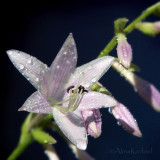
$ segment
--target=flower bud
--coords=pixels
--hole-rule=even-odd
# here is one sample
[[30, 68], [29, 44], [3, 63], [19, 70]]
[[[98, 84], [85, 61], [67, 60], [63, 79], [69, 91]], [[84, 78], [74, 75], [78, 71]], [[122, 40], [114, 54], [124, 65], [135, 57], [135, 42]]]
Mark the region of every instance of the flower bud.
[[117, 55], [121, 64], [126, 68], [128, 69], [130, 66], [132, 59], [132, 50], [131, 45], [127, 42], [126, 37], [125, 35], [120, 33], [121, 34], [117, 34], [118, 45], [117, 46]]
[[85, 110], [81, 112], [83, 119], [86, 125], [86, 129], [89, 135], [93, 136], [95, 138], [99, 137], [101, 133], [101, 124], [102, 124], [100, 112], [100, 111], [95, 109], [93, 110]]
[[141, 22], [136, 24], [135, 27], [135, 28], [139, 30], [143, 33], [150, 36], [155, 36], [159, 34], [160, 34], [160, 21], [158, 21], [153, 23], [149, 22]]
[[115, 61], [112, 65], [114, 69], [115, 69], [123, 75], [130, 84], [134, 87], [135, 91], [139, 92], [138, 93], [144, 100], [146, 102], [155, 110], [159, 112], [160, 112], [160, 93], [154, 85], [149, 82], [144, 80], [136, 75], [132, 72], [128, 70], [127, 70], [119, 63]]
[[133, 116], [127, 108], [128, 107], [125, 107], [122, 103], [118, 103], [118, 105], [115, 105], [117, 106], [111, 108], [113, 115], [123, 127], [126, 131], [138, 137], [141, 137], [142, 136], [141, 131], [140, 131], [137, 123]]

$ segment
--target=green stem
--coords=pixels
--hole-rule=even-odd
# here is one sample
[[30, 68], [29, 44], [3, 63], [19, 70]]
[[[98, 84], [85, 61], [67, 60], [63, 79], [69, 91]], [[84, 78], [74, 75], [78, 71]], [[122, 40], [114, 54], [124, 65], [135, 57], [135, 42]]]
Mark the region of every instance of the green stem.
[[[143, 20], [149, 16], [149, 15], [153, 14], [158, 7], [160, 7], [160, 2], [157, 3], [148, 8], [139, 16], [134, 20], [124, 29], [124, 33], [127, 34], [128, 34], [134, 30], [134, 28], [135, 24]], [[116, 37], [113, 37], [111, 40], [99, 55], [98, 58], [102, 57], [107, 55], [113, 50], [117, 43]]]
[[24, 142], [19, 143], [18, 145], [13, 151], [10, 155], [7, 160], [14, 160], [22, 154], [23, 152], [28, 146], [29, 145], [31, 144], [33, 140], [31, 135], [29, 134], [28, 134], [23, 141]]

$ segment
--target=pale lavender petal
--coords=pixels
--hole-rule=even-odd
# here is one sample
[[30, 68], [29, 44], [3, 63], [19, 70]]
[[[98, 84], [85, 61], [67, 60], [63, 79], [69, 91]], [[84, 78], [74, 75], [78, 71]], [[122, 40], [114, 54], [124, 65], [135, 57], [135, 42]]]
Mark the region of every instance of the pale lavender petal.
[[82, 150], [79, 150], [75, 145], [71, 144], [69, 144], [70, 147], [75, 155], [75, 157], [79, 160], [96, 160], [92, 157], [86, 152]]
[[19, 110], [20, 111], [26, 111], [36, 113], [41, 113], [48, 114], [52, 113], [52, 110], [50, 105], [43, 96], [40, 92], [37, 91], [35, 92], [27, 99], [23, 105]]
[[126, 68], [129, 68], [132, 60], [132, 50], [131, 46], [127, 41], [126, 39], [122, 39], [124, 40], [120, 40], [118, 41], [117, 50], [117, 55], [121, 64]]
[[52, 64], [50, 68], [51, 70], [51, 75], [50, 80], [51, 84], [50, 88], [51, 88], [50, 92], [50, 96], [54, 96], [60, 88], [63, 88], [63, 86], [67, 81], [71, 74], [72, 73], [74, 72], [76, 66], [77, 60], [77, 51], [75, 42], [73, 38], [72, 34], [70, 34], [65, 42], [62, 47]]
[[31, 56], [30, 55], [20, 51], [14, 50], [8, 50], [7, 53], [10, 59], [14, 65], [25, 78], [30, 81], [33, 86], [38, 90], [45, 95], [47, 94], [48, 86], [48, 80], [46, 75], [48, 71], [48, 69], [47, 65], [43, 63], [36, 58]]
[[159, 112], [160, 112], [160, 93], [154, 85], [150, 83], [135, 75], [134, 74], [135, 82], [134, 89], [135, 87], [135, 89], [144, 100], [154, 109]]
[[[100, 79], [107, 71], [110, 67], [114, 59], [113, 57], [109, 56], [104, 56], [106, 57], [99, 58], [90, 62], [90, 63], [85, 64], [77, 68], [74, 73], [70, 78], [69, 83], [70, 81], [70, 85], [72, 85], [76, 86], [76, 84], [80, 81], [81, 77], [82, 77], [81, 83], [79, 83], [87, 89], [91, 89], [89, 88]], [[82, 76], [82, 72], [85, 75], [83, 76]], [[67, 87], [69, 87], [68, 85]]]
[[88, 134], [94, 137], [95, 138], [99, 137], [101, 134], [101, 126], [102, 124], [100, 111], [95, 109], [96, 110], [85, 110], [81, 112], [83, 119], [86, 125], [86, 127]]
[[87, 135], [85, 125], [83, 120], [82, 117], [81, 113], [77, 110], [73, 112], [69, 112], [66, 114], [64, 114], [57, 109], [56, 108], [52, 108], [52, 110], [53, 116], [57, 124], [65, 136], [78, 148], [82, 150], [85, 150], [87, 146], [88, 141], [87, 139]]
[[117, 119], [127, 132], [128, 132], [136, 136], [140, 137], [142, 136], [141, 131], [140, 131], [137, 123], [133, 116], [127, 108], [128, 107], [126, 107], [122, 104], [120, 103], [116, 106], [111, 108], [112, 110], [113, 116]]
[[116, 100], [112, 97], [108, 95], [97, 92], [91, 91], [87, 93], [86, 93], [83, 98], [78, 108], [78, 110], [82, 111], [83, 110], [89, 110], [103, 108], [111, 107], [117, 105], [117, 104]]

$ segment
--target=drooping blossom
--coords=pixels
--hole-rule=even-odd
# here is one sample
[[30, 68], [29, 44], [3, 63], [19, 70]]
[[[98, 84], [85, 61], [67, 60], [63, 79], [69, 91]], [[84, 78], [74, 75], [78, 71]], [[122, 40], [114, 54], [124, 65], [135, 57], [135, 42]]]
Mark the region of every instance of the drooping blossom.
[[116, 61], [114, 61], [114, 63], [112, 65], [115, 69], [119, 71], [126, 79], [134, 88], [135, 91], [138, 92], [138, 93], [144, 100], [146, 102], [154, 109], [159, 112], [160, 112], [160, 93], [156, 87], [152, 84], [149, 82], [145, 80], [144, 80], [132, 72], [124, 68], [121, 64]]
[[[39, 113], [53, 114], [54, 119], [61, 130], [64, 134], [76, 147], [80, 149], [85, 150], [87, 146], [87, 130], [92, 128], [86, 128], [93, 120], [95, 123], [95, 127], [93, 132], [99, 133], [99, 128], [97, 124], [97, 119], [101, 119], [99, 114], [94, 114], [96, 110], [102, 107], [107, 107], [114, 106], [117, 104], [113, 97], [107, 95], [92, 91], [90, 91], [90, 87], [100, 79], [103, 75], [108, 70], [111, 65], [113, 61], [113, 57], [108, 56], [94, 60], [77, 68], [76, 69], [77, 57], [77, 52], [75, 43], [71, 33], [70, 34], [53, 62], [50, 67], [38, 60], [38, 59], [27, 54], [16, 50], [12, 50], [6, 51], [9, 57], [15, 66], [33, 85], [38, 91], [34, 92], [25, 102], [19, 110], [22, 111], [22, 110], [30, 112]], [[94, 113], [90, 115], [86, 113], [92, 111]], [[88, 119], [92, 119], [92, 121], [88, 121]], [[83, 113], [84, 113], [85, 111], [85, 119]]]
[[118, 43], [117, 48], [117, 55], [121, 64], [126, 68], [128, 69], [130, 66], [132, 59], [132, 50], [131, 46], [127, 41], [126, 36], [123, 34], [119, 33], [118, 35], [117, 33], [117, 39]]
[[111, 109], [112, 113], [115, 118], [123, 127], [126, 131], [138, 137], [141, 137], [142, 136], [141, 131], [140, 131], [137, 123], [133, 116], [128, 109], [128, 108], [121, 103], [118, 103], [115, 107], [111, 107]]

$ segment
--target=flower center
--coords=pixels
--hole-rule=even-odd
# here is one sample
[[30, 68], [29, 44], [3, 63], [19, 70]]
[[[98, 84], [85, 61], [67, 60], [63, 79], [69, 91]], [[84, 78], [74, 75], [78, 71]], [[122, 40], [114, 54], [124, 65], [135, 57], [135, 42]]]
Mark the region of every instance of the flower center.
[[[52, 106], [57, 108], [61, 110], [62, 112], [67, 113], [68, 111], [72, 112], [76, 110], [81, 102], [84, 95], [84, 94], [88, 92], [85, 88], [84, 86], [80, 85], [82, 79], [84, 75], [84, 73], [82, 73], [80, 77], [80, 79], [76, 87], [74, 86], [73, 85], [67, 88], [67, 93], [69, 93], [69, 98], [68, 98], [65, 100], [57, 103], [53, 105]], [[68, 106], [66, 107], [61, 105], [65, 103], [68, 103]]]

